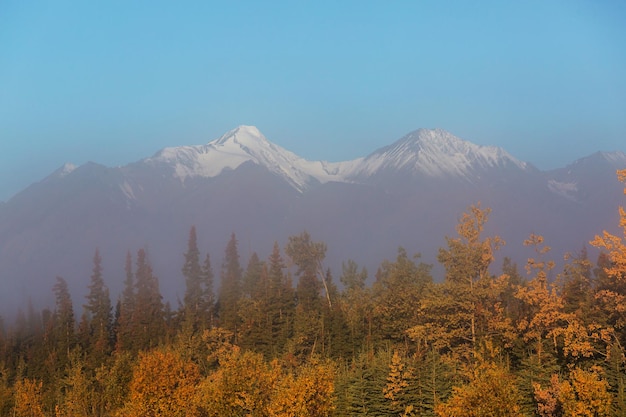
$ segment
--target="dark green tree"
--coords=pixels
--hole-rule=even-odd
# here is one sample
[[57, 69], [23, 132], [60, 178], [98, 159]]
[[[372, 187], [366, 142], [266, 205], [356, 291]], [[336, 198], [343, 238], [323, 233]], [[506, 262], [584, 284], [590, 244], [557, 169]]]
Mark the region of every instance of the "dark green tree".
[[326, 356], [331, 358], [344, 359], [351, 357], [352, 350], [350, 340], [350, 331], [346, 316], [341, 303], [339, 291], [334, 283], [330, 269], [328, 269], [325, 276], [326, 287], [331, 299], [336, 301], [332, 304], [322, 303], [322, 339], [321, 352]]
[[352, 260], [348, 260], [347, 263], [342, 263], [342, 273], [340, 280], [344, 287], [340, 300], [341, 308], [348, 326], [352, 355], [355, 356], [360, 349], [364, 348], [369, 352], [372, 347], [370, 341], [373, 315], [372, 313], [373, 307], [372, 303], [371, 290], [365, 286], [367, 278], [367, 270], [364, 268], [359, 271], [357, 263]]
[[203, 315], [203, 318], [206, 322], [205, 328], [211, 328], [213, 325], [216, 300], [215, 301], [214, 284], [214, 275], [211, 264], [210, 256], [207, 252], [202, 267], [201, 284], [202, 282], [202, 306], [201, 310]]
[[263, 263], [256, 252], [253, 252], [249, 260], [243, 277], [242, 288], [242, 295], [251, 299], [263, 298], [265, 294], [262, 294], [267, 291], [262, 282], [261, 284], [261, 276], [263, 268]]
[[111, 353], [112, 329], [112, 309], [109, 291], [104, 282], [102, 274], [102, 260], [98, 249], [96, 250], [93, 260], [94, 265], [87, 297], [87, 303], [83, 306], [88, 317], [89, 347], [88, 352], [90, 359], [88, 364], [93, 369], [101, 365], [104, 360]]
[[[37, 358], [29, 364], [29, 372], [31, 376], [42, 378], [49, 386], [49, 393], [53, 392], [57, 383], [63, 376], [64, 371], [68, 365], [72, 349], [76, 346], [76, 333], [75, 335], [76, 324], [73, 306], [67, 283], [64, 278], [57, 276], [55, 285], [53, 287], [56, 301], [54, 314], [51, 323], [52, 327], [50, 333], [50, 337], [44, 337], [48, 346], [48, 354], [44, 364], [45, 370], [40, 368]], [[33, 352], [38, 352], [37, 356], [42, 355], [38, 348], [39, 343], [34, 343]]]
[[200, 253], [198, 249], [197, 242], [196, 227], [192, 226], [189, 233], [187, 252], [184, 255], [185, 261], [182, 269], [182, 273], [185, 279], [185, 288], [184, 303], [182, 307], [182, 312], [184, 327], [189, 327], [192, 332], [200, 330], [205, 319], [205, 315], [203, 299], [204, 298], [203, 289], [203, 271], [200, 262]]
[[234, 333], [236, 338], [240, 323], [240, 319], [238, 309], [238, 304], [241, 297], [242, 275], [242, 269], [239, 262], [238, 246], [236, 237], [233, 232], [226, 248], [221, 270], [221, 284], [218, 302], [218, 312], [220, 327], [228, 330]]
[[268, 319], [268, 331], [271, 335], [272, 354], [275, 356], [283, 352], [286, 344], [293, 334], [293, 323], [295, 312], [295, 293], [291, 279], [285, 272], [285, 264], [280, 252], [280, 248], [277, 242], [274, 242], [273, 250], [268, 260], [269, 266], [268, 274], [269, 286], [269, 296], [267, 309]]
[[136, 351], [135, 339], [133, 333], [133, 317], [135, 309], [136, 298], [135, 281], [132, 265], [132, 256], [129, 250], [126, 255], [125, 266], [125, 274], [124, 287], [119, 304], [119, 316], [117, 322], [116, 347], [116, 351], [121, 352], [125, 350], [132, 351]]
[[271, 328], [270, 303], [270, 287], [267, 267], [264, 263], [260, 261], [256, 253], [253, 253], [248, 264], [244, 277], [244, 294], [239, 303], [240, 317], [241, 321], [240, 344], [242, 348], [256, 351], [269, 358], [272, 352], [272, 332], [267, 330]]
[[148, 261], [146, 253], [144, 249], [140, 249], [137, 254], [136, 269], [135, 275], [136, 279], [136, 292], [134, 309], [132, 318], [134, 337], [140, 350], [151, 348], [157, 346], [163, 339], [165, 335], [164, 308], [157, 278], [153, 273], [152, 269]]

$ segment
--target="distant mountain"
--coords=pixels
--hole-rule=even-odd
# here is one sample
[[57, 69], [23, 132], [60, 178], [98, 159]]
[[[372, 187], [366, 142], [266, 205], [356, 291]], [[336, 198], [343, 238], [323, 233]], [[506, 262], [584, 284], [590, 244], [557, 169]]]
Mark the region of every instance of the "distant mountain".
[[183, 181], [188, 178], [202, 177], [207, 178], [215, 177], [220, 174], [226, 169], [235, 169], [245, 162], [249, 161], [260, 166], [281, 177], [300, 192], [304, 191], [313, 183], [322, 183], [330, 181], [343, 181], [341, 171], [346, 169], [351, 163], [329, 163], [318, 161], [308, 161], [277, 145], [270, 142], [254, 126], [240, 126], [206, 145], [169, 148], [163, 149], [154, 156], [143, 161], [144, 164], [173, 171], [174, 176]]
[[564, 168], [559, 169], [546, 173], [550, 189], [554, 192], [574, 201], [584, 202], [584, 201], [610, 197], [610, 195], [614, 192], [614, 188], [609, 186], [601, 186], [603, 181], [606, 181], [607, 177], [614, 176], [617, 169], [624, 169], [626, 166], [626, 154], [620, 151], [614, 152], [597, 152], [587, 157], [578, 160]]
[[396, 176], [399, 174], [411, 176], [452, 177], [462, 178], [470, 182], [480, 179], [481, 175], [495, 169], [507, 169], [530, 170], [529, 165], [514, 158], [501, 148], [489, 146], [480, 146], [463, 140], [441, 129], [419, 129], [407, 135], [391, 145], [376, 151], [364, 159], [357, 162], [350, 172], [349, 177], [358, 180], [364, 181], [368, 178], [375, 176], [389, 174]]
[[254, 250], [263, 258], [268, 256], [275, 240], [284, 246], [289, 236], [308, 230], [314, 239], [328, 243], [327, 264], [338, 278], [342, 261], [351, 259], [368, 268], [371, 278], [382, 260], [394, 257], [399, 244], [412, 253], [421, 252], [423, 261], [436, 264], [437, 249], [445, 245], [445, 236], [453, 236], [459, 216], [469, 205], [479, 202], [493, 210], [486, 233], [501, 235], [508, 243], [499, 256], [509, 255], [522, 266], [531, 252], [521, 244], [530, 233], [542, 233], [553, 250], [551, 256], [558, 261], [566, 251], [579, 251], [596, 233], [617, 228], [617, 207], [623, 200], [622, 189], [615, 176], [615, 169], [626, 167], [626, 155], [620, 152], [594, 154], [559, 170], [543, 172], [513, 157], [501, 148], [474, 145], [440, 129], [420, 129], [363, 158], [335, 163], [307, 160], [267, 140], [255, 127], [241, 126], [206, 144], [162, 149], [153, 156], [122, 167], [106, 167], [92, 162], [76, 167], [68, 163], [0, 206], [0, 302], [4, 311], [16, 309], [32, 296], [34, 301], [51, 303], [55, 275], [64, 276], [71, 286], [77, 305], [81, 305], [90, 278], [92, 256], [97, 247], [102, 254], [105, 278], [114, 295], [120, 291], [124, 275], [123, 266], [126, 252], [146, 248], [164, 294], [173, 303], [183, 295], [182, 265], [188, 231], [192, 224], [197, 227], [201, 251], [210, 252], [217, 277], [226, 242], [233, 231], [238, 235], [242, 266]]

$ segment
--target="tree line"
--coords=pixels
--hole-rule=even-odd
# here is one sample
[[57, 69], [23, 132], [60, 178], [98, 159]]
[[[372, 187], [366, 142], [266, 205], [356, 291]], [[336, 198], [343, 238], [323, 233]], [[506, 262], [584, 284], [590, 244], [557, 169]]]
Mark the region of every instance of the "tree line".
[[[210, 256], [199, 251], [195, 227], [191, 227], [180, 269], [186, 292], [174, 310], [163, 298], [145, 250], [126, 254], [124, 289], [114, 303], [106, 286], [99, 251], [95, 251], [88, 291], [80, 309], [74, 305], [64, 278], [56, 277], [54, 308], [39, 311], [31, 305], [11, 324], [0, 322], [0, 415], [27, 416], [541, 416], [626, 416], [626, 211], [619, 208], [624, 238], [604, 232], [590, 243], [602, 251], [595, 262], [588, 259], [586, 249], [565, 258], [565, 264], [552, 281], [555, 265], [543, 236], [531, 234], [525, 242], [536, 254], [521, 268], [505, 257], [498, 273], [493, 273], [495, 254], [504, 243], [498, 236], [483, 236], [490, 210], [477, 203], [460, 216], [455, 236], [447, 238], [437, 257], [446, 272], [443, 281], [434, 281], [430, 266], [400, 247], [395, 259], [382, 262], [371, 281], [366, 270], [350, 260], [344, 262], [338, 281], [324, 265], [326, 244], [314, 241], [307, 231], [289, 238], [283, 249], [277, 242], [267, 260], [253, 253], [242, 267], [236, 235], [230, 237], [218, 268]], [[626, 183], [626, 170], [617, 172], [620, 180]]]

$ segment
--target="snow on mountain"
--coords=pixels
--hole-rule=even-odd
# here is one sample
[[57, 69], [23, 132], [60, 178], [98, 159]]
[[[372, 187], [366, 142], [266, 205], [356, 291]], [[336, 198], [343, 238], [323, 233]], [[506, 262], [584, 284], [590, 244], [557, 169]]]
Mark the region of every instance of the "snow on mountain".
[[575, 181], [566, 182], [562, 181], [558, 181], [554, 179], [549, 179], [547, 184], [550, 191], [571, 200], [576, 200], [576, 193], [578, 193], [579, 189], [578, 183]]
[[624, 152], [620, 151], [614, 151], [612, 152], [599, 152], [599, 153], [605, 160], [613, 165], [616, 165], [621, 167], [626, 166], [626, 155]]
[[501, 148], [489, 146], [480, 146], [463, 140], [441, 129], [420, 129], [411, 133], [394, 143], [375, 152], [364, 158], [341, 162], [309, 161], [269, 141], [255, 126], [239, 126], [219, 138], [204, 145], [165, 148], [144, 162], [150, 164], [164, 164], [172, 167], [175, 176], [182, 181], [191, 177], [215, 177], [226, 169], [235, 169], [245, 162], [249, 161], [264, 167], [283, 178], [302, 193], [311, 183], [342, 182], [358, 182], [378, 173], [386, 171], [406, 171], [425, 174], [434, 177], [453, 176], [471, 179], [487, 168], [513, 166], [525, 171], [528, 165], [514, 158]]
[[618, 183], [614, 174], [617, 169], [623, 169], [626, 165], [626, 154], [621, 151], [616, 151], [612, 152], [597, 152], [588, 156], [579, 159], [563, 168], [556, 169], [545, 173], [548, 183], [549, 189], [555, 193], [575, 201], [585, 198], [600, 191], [595, 189], [601, 178], [611, 177], [611, 183], [606, 186], [610, 188]]
[[239, 126], [219, 138], [205, 145], [176, 147], [166, 148], [144, 162], [151, 164], [167, 164], [174, 167], [175, 176], [183, 181], [189, 177], [214, 177], [218, 175], [225, 169], [235, 169], [245, 162], [250, 161], [266, 168], [285, 179], [301, 192], [306, 189], [313, 179], [322, 183], [333, 181], [343, 181], [343, 172], [350, 163], [332, 163], [321, 161], [308, 161], [281, 147], [268, 141], [264, 135], [254, 126]]
[[63, 178], [70, 174], [77, 169], [77, 166], [71, 163], [66, 163], [48, 176], [50, 177], [48, 178]]
[[386, 171], [407, 171], [411, 173], [419, 173], [434, 177], [456, 176], [470, 178], [474, 176], [478, 171], [496, 167], [514, 166], [522, 170], [527, 170], [529, 165], [514, 158], [501, 148], [490, 146], [481, 146], [463, 140], [442, 129], [420, 129], [410, 133], [396, 142], [373, 153], [364, 159], [351, 174], [352, 177], [365, 177]]

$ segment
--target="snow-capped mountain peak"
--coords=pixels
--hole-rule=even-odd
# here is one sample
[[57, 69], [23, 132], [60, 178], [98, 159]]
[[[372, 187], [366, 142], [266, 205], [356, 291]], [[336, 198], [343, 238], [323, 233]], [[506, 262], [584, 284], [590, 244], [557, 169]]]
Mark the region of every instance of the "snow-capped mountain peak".
[[259, 143], [268, 142], [264, 135], [259, 131], [257, 127], [253, 126], [242, 125], [226, 133], [218, 139], [210, 142], [215, 145], [224, 145], [230, 142], [239, 144], [242, 146], [247, 146], [254, 145]]
[[66, 163], [57, 171], [59, 175], [63, 177], [72, 173], [77, 167], [77, 166], [72, 163], [67, 162], [69, 163]]
[[364, 160], [355, 175], [360, 176], [370, 176], [380, 172], [389, 171], [404, 171], [425, 174], [433, 177], [456, 176], [470, 178], [486, 169], [511, 165], [523, 170], [527, 169], [527, 164], [514, 158], [501, 148], [490, 146], [481, 146], [465, 141], [442, 129], [419, 129], [405, 136], [394, 143], [371, 154]]
[[284, 179], [301, 193], [314, 183], [366, 181], [368, 177], [386, 173], [400, 173], [419, 174], [435, 177], [454, 177], [466, 179], [471, 181], [480, 177], [482, 173], [492, 168], [512, 167], [521, 170], [529, 169], [527, 164], [514, 158], [501, 148], [490, 146], [480, 146], [461, 139], [442, 129], [420, 129], [410, 133], [392, 144], [376, 151], [365, 158], [342, 162], [309, 161], [271, 142], [255, 126], [239, 126], [205, 145], [165, 148], [144, 163], [169, 166], [181, 181], [195, 177], [215, 177], [226, 169], [235, 169], [245, 162], [249, 161], [265, 168]]
[[343, 181], [341, 163], [337, 164], [316, 161], [308, 161], [281, 147], [271, 142], [254, 126], [239, 126], [205, 145], [166, 148], [159, 152], [153, 157], [144, 162], [151, 164], [165, 164], [173, 167], [175, 176], [183, 181], [190, 177], [214, 177], [220, 174], [224, 169], [235, 169], [245, 162], [250, 162], [264, 167], [275, 174], [282, 177], [300, 192], [304, 191], [312, 181], [326, 182], [331, 181]]
[[614, 151], [612, 152], [600, 152], [600, 155], [607, 161], [612, 164], [620, 166], [624, 166], [626, 163], [626, 155], [624, 152], [620, 151]]
[[69, 175], [78, 168], [77, 167], [77, 166], [71, 163], [67, 162], [60, 167], [47, 177], [48, 178], [56, 178], [58, 179], [63, 178]]

